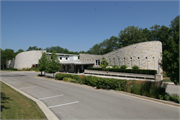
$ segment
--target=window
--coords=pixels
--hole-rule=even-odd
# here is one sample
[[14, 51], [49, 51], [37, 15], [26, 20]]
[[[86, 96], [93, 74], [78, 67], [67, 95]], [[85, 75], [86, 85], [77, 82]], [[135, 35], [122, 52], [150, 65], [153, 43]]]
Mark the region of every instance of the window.
[[60, 60], [62, 60], [62, 57], [60, 57]]
[[125, 61], [125, 58], [124, 59]]
[[130, 60], [132, 60], [132, 57], [130, 57]]
[[140, 57], [137, 58], [140, 59]]
[[68, 60], [67, 56], [66, 59], [67, 60]]
[[154, 60], [154, 57], [153, 58]]
[[147, 57], [146, 58], [147, 60]]
[[96, 60], [96, 65], [100, 65], [100, 60]]

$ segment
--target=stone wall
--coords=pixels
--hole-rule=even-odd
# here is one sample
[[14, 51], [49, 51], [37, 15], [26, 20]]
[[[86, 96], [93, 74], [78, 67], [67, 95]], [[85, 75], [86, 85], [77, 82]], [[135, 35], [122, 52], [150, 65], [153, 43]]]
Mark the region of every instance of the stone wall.
[[[162, 51], [162, 43], [159, 41], [147, 41], [149, 42], [144, 42], [131, 45], [124, 47], [106, 54], [102, 55], [81, 54], [80, 53], [80, 58], [81, 62], [87, 62], [85, 63], [91, 62], [95, 63], [96, 58], [97, 59], [102, 60], [103, 55], [105, 58], [109, 63], [109, 65], [116, 65], [120, 66], [122, 65], [126, 65], [131, 68], [132, 66], [136, 65], [140, 67], [140, 69], [145, 69], [158, 70], [158, 58], [162, 59], [161, 55]], [[161, 71], [162, 73], [162, 70]]]
[[15, 61], [14, 64], [14, 68], [20, 69], [25, 68], [31, 68], [33, 64], [38, 64], [38, 61], [41, 57], [43, 52], [47, 52], [42, 50], [41, 50], [38, 50], [34, 51], [30, 51], [22, 52], [17, 55], [16, 56], [14, 60]]
[[100, 60], [101, 62], [102, 58], [102, 55], [98, 55], [88, 54], [79, 54], [80, 58], [80, 61], [83, 63], [94, 63], [94, 66], [92, 67], [99, 67], [99, 65], [96, 65], [96, 60]]

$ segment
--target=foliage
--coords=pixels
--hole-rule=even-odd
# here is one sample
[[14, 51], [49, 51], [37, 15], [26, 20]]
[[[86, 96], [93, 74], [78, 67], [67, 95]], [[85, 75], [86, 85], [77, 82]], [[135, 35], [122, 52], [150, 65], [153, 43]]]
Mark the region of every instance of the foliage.
[[127, 69], [127, 66], [126, 65], [123, 65], [119, 68], [123, 70]]
[[120, 31], [119, 36], [118, 42], [122, 44], [119, 44], [119, 48], [123, 48], [122, 47], [137, 43], [148, 41], [146, 37], [147, 36], [144, 36], [142, 28], [140, 28], [133, 26], [129, 26], [123, 30]]
[[172, 28], [171, 27], [172, 32], [172, 36], [173, 37], [169, 38], [168, 45], [169, 46], [168, 49], [164, 50], [163, 54], [163, 58], [161, 63], [161, 67], [162, 66], [164, 71], [166, 71], [167, 75], [168, 76], [169, 76], [171, 81], [173, 81], [176, 85], [179, 84], [179, 16], [177, 16], [172, 22], [171, 20], [171, 24]]
[[103, 68], [106, 68], [108, 65], [109, 64], [103, 56], [100, 66]]
[[15, 57], [16, 53], [15, 55], [14, 50], [10, 49], [6, 49], [4, 50], [0, 49], [1, 51], [1, 68], [5, 69], [6, 67], [6, 62], [9, 60], [11, 60]]
[[54, 73], [60, 70], [60, 67], [61, 65], [58, 59], [57, 55], [55, 51], [53, 51], [51, 55], [51, 58], [47, 57], [48, 58], [47, 61], [46, 72], [51, 73], [53, 73], [53, 77], [54, 77]]
[[41, 71], [41, 75], [42, 75], [42, 71], [45, 71], [46, 69], [46, 67], [48, 63], [48, 57], [46, 53], [47, 52], [43, 52], [42, 56], [41, 57], [38, 62], [38, 70]]
[[139, 70], [139, 66], [133, 66], [132, 69], [135, 70]]
[[113, 65], [112, 68], [115, 69], [119, 69], [119, 66], [117, 65]]
[[180, 96], [177, 94], [172, 94], [170, 97], [171, 100], [176, 102], [179, 103], [179, 98]]
[[31, 46], [25, 51], [37, 50], [42, 50], [42, 48], [38, 48], [37, 46], [33, 46], [32, 48]]

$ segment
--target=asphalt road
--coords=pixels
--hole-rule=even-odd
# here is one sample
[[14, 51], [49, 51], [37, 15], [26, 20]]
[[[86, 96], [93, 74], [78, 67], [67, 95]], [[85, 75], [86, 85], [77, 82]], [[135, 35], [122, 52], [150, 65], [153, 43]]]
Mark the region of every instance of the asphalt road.
[[93, 119], [91, 120], [100, 119], [104, 120], [123, 119], [169, 119], [180, 119], [179, 111], [180, 113], [179, 108], [167, 105], [149, 101], [140, 99], [133, 97], [129, 96], [104, 90], [98, 90], [92, 87], [81, 85], [51, 80], [34, 77], [38, 74], [34, 72], [1, 72], [1, 80], [6, 82], [17, 88], [38, 99], [45, 103], [49, 108], [56, 116], [62, 120], [66, 120]]

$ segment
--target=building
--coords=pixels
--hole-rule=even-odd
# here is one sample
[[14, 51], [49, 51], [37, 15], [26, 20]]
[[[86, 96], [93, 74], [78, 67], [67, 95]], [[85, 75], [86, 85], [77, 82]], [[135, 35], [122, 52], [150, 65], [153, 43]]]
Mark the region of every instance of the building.
[[[147, 41], [149, 42], [144, 42], [131, 45], [118, 49], [106, 54], [102, 55], [83, 54], [79, 54], [79, 58], [78, 60], [78, 55], [68, 54], [63, 54], [57, 53], [59, 61], [60, 61], [61, 65], [60, 72], [66, 72], [77, 73], [82, 72], [88, 67], [99, 67], [101, 61], [103, 56], [108, 61], [110, 66], [116, 65], [120, 66], [122, 65], [126, 65], [130, 68], [135, 65], [139, 66], [141, 70], [142, 69], [158, 70], [158, 61], [162, 59], [162, 43], [159, 41]], [[8, 67], [20, 69], [25, 68], [30, 68], [34, 64], [38, 64], [38, 61], [41, 57], [43, 52], [46, 52], [45, 50], [38, 50], [34, 51], [28, 51], [20, 53], [12, 60], [7, 61], [7, 69]], [[47, 55], [51, 55], [52, 54], [47, 52], [47, 54]], [[162, 68], [161, 71], [162, 73]]]

